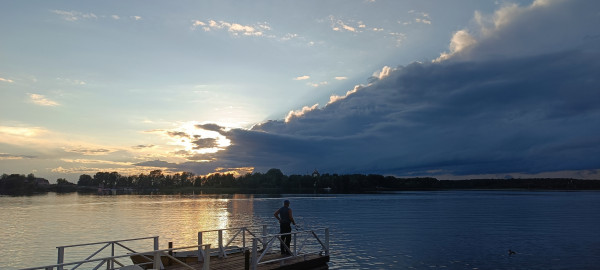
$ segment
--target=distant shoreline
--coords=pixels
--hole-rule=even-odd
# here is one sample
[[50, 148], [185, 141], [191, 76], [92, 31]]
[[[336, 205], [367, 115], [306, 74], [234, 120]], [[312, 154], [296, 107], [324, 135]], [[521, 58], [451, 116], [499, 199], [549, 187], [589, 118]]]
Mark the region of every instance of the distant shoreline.
[[[391, 176], [354, 174], [350, 175], [325, 174], [321, 175], [296, 175], [286, 176], [276, 169], [272, 169], [266, 174], [257, 173], [235, 178], [230, 175], [213, 175], [207, 178], [201, 178], [197, 181], [171, 181], [168, 185], [164, 179], [169, 179], [161, 174], [154, 178], [146, 178], [142, 181], [120, 182], [104, 182], [99, 178], [97, 183], [80, 181], [77, 185], [63, 180], [56, 184], [49, 184], [36, 178], [19, 175], [11, 175], [0, 179], [0, 194], [9, 195], [29, 195], [50, 192], [65, 193], [74, 192], [111, 195], [132, 194], [231, 194], [239, 193], [252, 194], [305, 194], [309, 193], [322, 194], [345, 194], [382, 193], [394, 191], [478, 190], [551, 190], [564, 191], [587, 190], [600, 190], [600, 180], [588, 180], [561, 178], [490, 179], [446, 180], [439, 180], [435, 178], [398, 178]], [[116, 175], [114, 179], [124, 179]]]

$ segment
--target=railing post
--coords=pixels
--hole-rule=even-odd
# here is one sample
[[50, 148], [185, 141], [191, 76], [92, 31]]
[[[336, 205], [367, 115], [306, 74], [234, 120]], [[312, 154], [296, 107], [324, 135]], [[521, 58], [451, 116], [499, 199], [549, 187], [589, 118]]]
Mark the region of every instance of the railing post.
[[63, 270], [63, 266], [60, 265], [64, 263], [64, 247], [57, 247], [58, 249], [58, 256], [57, 263], [60, 266], [57, 266], [57, 270]]
[[155, 252], [157, 250], [159, 250], [159, 238], [160, 237], [156, 236], [154, 238], [154, 248]]
[[223, 231], [221, 230], [219, 230], [218, 233], [219, 256], [220, 258], [224, 257], [225, 253], [224, 255], [223, 242]]
[[325, 228], [325, 255], [328, 256], [329, 256], [329, 245], [330, 247], [329, 238], [329, 228]]
[[162, 262], [161, 261], [161, 257], [159, 252], [155, 250], [153, 258], [154, 258], [153, 267], [155, 269], [162, 269], [161, 266]]
[[[210, 268], [210, 244], [209, 244], [204, 247], [204, 252], [205, 256], [203, 265], [202, 270], [209, 270]], [[201, 246], [200, 248], [202, 248]]]
[[[111, 242], [111, 257], [114, 257], [115, 255], [115, 242]], [[114, 269], [114, 259], [110, 260], [107, 264], [107, 266], [110, 266], [110, 269]]]
[[258, 266], [257, 257], [257, 251], [258, 239], [254, 238], [253, 239], [252, 249], [251, 260], [251, 270], [257, 270], [257, 264]]
[[262, 236], [263, 249], [264, 249], [268, 248], [266, 246], [267, 238], [266, 240], [267, 232], [267, 225], [263, 225]]
[[[198, 232], [198, 260], [199, 262], [204, 260], [204, 256], [206, 256], [206, 253], [203, 253], [202, 248], [203, 237], [202, 236], [202, 232]], [[210, 256], [210, 254], [207, 255]]]
[[293, 256], [296, 256], [297, 254], [297, 236], [298, 232], [294, 232], [293, 237]]
[[242, 251], [245, 251], [246, 247], [246, 242], [245, 237], [246, 227], [243, 227], [242, 230], [242, 242], [243, 248], [242, 246]]

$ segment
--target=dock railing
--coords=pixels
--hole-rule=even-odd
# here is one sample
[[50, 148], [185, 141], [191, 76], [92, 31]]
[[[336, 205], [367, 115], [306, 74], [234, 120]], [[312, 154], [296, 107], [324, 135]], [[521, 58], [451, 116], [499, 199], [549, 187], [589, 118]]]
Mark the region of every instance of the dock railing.
[[[81, 263], [74, 266], [71, 270], [77, 269], [81, 265], [86, 261], [92, 260], [98, 254], [110, 247], [110, 257], [113, 257], [117, 255], [115, 252], [118, 247], [132, 253], [136, 253], [137, 252], [123, 243], [130, 242], [147, 240], [152, 239], [153, 241], [153, 250], [159, 250], [159, 236], [151, 236], [153, 237], [148, 237], [127, 239], [110, 241], [99, 242], [91, 243], [60, 246], [57, 247], [58, 252], [57, 265], [63, 264], [65, 259], [65, 253], [67, 248], [71, 249], [76, 248], [95, 246], [102, 246], [86, 258]], [[114, 268], [114, 261], [109, 261], [110, 265], [107, 267]], [[56, 270], [63, 270], [61, 266]]]
[[[254, 226], [249, 226], [233, 228], [210, 230], [198, 232], [198, 245], [202, 245], [207, 238], [212, 234], [217, 233], [215, 247], [219, 258], [227, 257], [228, 250], [230, 252], [239, 252], [245, 250], [250, 247], [250, 239], [256, 239], [264, 245], [265, 247], [268, 234], [268, 225], [256, 225]], [[238, 240], [241, 245], [241, 247], [232, 246], [235, 240]], [[233, 236], [229, 237], [223, 236], [226, 232]], [[206, 257], [203, 253], [201, 257]], [[199, 252], [203, 252], [200, 249]]]
[[[192, 267], [169, 254], [176, 250], [189, 249], [203, 249], [206, 254], [209, 254], [210, 244], [206, 244], [201, 246], [190, 246], [143, 252], [131, 253], [120, 255], [116, 255], [108, 257], [89, 259], [73, 262], [63, 263], [52, 265], [42, 266], [30, 268], [25, 268], [20, 270], [45, 270], [64, 269], [68, 266], [72, 266], [71, 270], [85, 264], [95, 263], [96, 264], [92, 269], [96, 270], [105, 265], [107, 270], [113, 270], [121, 268], [131, 264], [123, 264], [116, 259], [125, 258], [131, 258], [131, 256], [141, 256], [149, 261], [148, 262], [137, 264], [138, 266], [142, 265], [151, 264], [153, 269], [164, 269], [161, 257], [166, 257], [186, 268], [192, 270], [196, 270], [196, 268]], [[206, 270], [210, 269], [210, 257], [208, 256], [202, 259], [204, 260], [202, 270]], [[115, 268], [114, 264], [119, 265]]]
[[[320, 229], [316, 229], [296, 231], [290, 233], [269, 235], [264, 239], [254, 238], [253, 240], [249, 263], [251, 270], [256, 270], [260, 264], [266, 264], [276, 262], [280, 262], [282, 266], [286, 262], [284, 261], [294, 258], [301, 258], [305, 261], [308, 255], [316, 254], [329, 256], [329, 228], [324, 228]], [[274, 249], [280, 248], [276, 245], [284, 243], [282, 236], [286, 235], [291, 235], [292, 237], [290, 247], [283, 245], [290, 255], [285, 257], [262, 261], [265, 255], [275, 252]], [[259, 241], [265, 246], [262, 250], [259, 250]], [[322, 239], [316, 232], [321, 230], [323, 230]]]

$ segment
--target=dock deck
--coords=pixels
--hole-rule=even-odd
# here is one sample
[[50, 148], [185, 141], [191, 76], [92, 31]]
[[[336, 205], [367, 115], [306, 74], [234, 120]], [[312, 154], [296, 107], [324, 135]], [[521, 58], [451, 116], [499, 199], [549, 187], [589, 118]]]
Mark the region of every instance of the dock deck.
[[[268, 263], [258, 265], [257, 270], [305, 270], [309, 269], [314, 270], [328, 269], [329, 256], [325, 255], [313, 254], [304, 256], [290, 257], [285, 257], [277, 253], [271, 253], [273, 254], [268, 254], [262, 259], [269, 261], [283, 259], [282, 261], [275, 261]], [[224, 258], [214, 257], [210, 258], [210, 270], [236, 270], [251, 269], [250, 265], [246, 265], [245, 255], [241, 252], [233, 253]], [[165, 265], [165, 270], [188, 270], [189, 268], [185, 266], [176, 264]], [[191, 262], [187, 265], [198, 270], [203, 270], [203, 262]]]
[[[57, 264], [22, 269], [26, 270], [52, 270], [99, 269], [100, 267], [111, 270], [128, 269], [199, 270], [235, 270], [239, 269], [260, 270], [269, 270], [273, 269], [286, 270], [315, 270], [328, 269], [329, 255], [329, 228], [323, 228], [304, 230], [297, 230], [290, 233], [280, 234], [269, 234], [267, 225], [221, 229], [198, 232], [198, 244], [190, 246], [173, 248], [173, 243], [169, 242], [169, 249], [159, 249], [159, 237], [157, 236], [62, 246], [57, 247], [58, 251]], [[64, 262], [66, 249], [70, 250], [84, 247], [91, 248], [92, 254], [84, 259], [71, 262]], [[125, 244], [129, 242], [147, 241], [152, 240], [151, 249], [139, 253]], [[290, 244], [285, 251], [292, 255], [281, 255], [279, 250], [283, 243], [283, 239], [288, 237], [292, 238]], [[97, 257], [103, 252], [109, 251], [110, 255], [106, 257]], [[94, 246], [100, 247], [94, 252]]]

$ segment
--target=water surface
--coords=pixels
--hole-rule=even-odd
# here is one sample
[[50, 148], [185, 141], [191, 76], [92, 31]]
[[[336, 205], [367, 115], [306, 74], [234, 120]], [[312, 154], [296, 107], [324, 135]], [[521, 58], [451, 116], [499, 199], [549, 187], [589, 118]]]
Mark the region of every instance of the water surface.
[[[159, 235], [161, 248], [166, 248], [166, 242], [174, 242], [176, 246], [195, 245], [197, 232], [210, 229], [265, 224], [275, 228], [277, 224], [272, 215], [285, 198], [290, 199], [297, 222], [305, 228], [330, 226], [332, 252], [330, 269], [593, 269], [600, 265], [600, 230], [596, 228], [600, 222], [600, 192], [458, 191], [437, 191], [433, 192], [402, 192], [386, 194], [358, 195], [284, 195], [280, 196], [256, 195], [180, 195], [176, 196], [144, 195], [104, 196], [50, 193], [46, 195], [23, 197], [0, 197], [0, 206], [3, 218], [0, 224], [0, 269], [15, 269], [56, 263], [57, 254], [56, 246]], [[516, 251], [515, 255], [509, 255], [509, 249]], [[74, 252], [71, 257], [83, 256]]]

